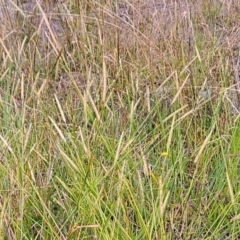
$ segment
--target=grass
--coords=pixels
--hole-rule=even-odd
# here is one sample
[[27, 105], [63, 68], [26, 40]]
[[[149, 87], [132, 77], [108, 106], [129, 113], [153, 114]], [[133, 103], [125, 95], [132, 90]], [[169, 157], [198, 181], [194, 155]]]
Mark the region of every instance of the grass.
[[239, 115], [239, 52], [238, 47], [239, 35], [236, 23], [239, 19], [237, 13], [238, 1], [225, 2], [200, 0], [195, 4], [190, 2], [158, 4], [153, 1], [81, 1], [67, 0], [62, 3], [53, 3], [49, 1], [35, 2], [30, 6], [31, 1], [1, 3], [1, 13], [0, 46], [1, 50], [0, 105], [0, 233], [1, 239], [194, 239], [236, 239], [240, 238], [239, 175], [239, 136], [240, 132]]

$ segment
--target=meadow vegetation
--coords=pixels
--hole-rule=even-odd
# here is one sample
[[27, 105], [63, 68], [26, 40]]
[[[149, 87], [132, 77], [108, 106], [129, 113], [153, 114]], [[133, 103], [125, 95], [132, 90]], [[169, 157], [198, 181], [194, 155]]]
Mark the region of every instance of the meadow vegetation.
[[239, 120], [240, 100], [240, 54], [239, 50], [240, 36], [240, 4], [238, 0], [159, 1], [155, 0], [71, 0], [55, 1], [41, 0], [9, 1], [0, 0], [0, 7], [0, 158], [0, 233], [1, 239], [149, 239], [217, 239], [240, 239], [240, 233], [240, 164], [240, 124]]

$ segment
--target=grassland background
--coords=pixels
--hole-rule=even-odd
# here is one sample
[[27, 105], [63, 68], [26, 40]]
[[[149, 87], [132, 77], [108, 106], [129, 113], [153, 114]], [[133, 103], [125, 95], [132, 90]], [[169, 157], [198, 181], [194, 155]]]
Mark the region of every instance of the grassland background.
[[105, 0], [26, 1], [0, 0], [0, 7], [0, 179], [0, 239], [184, 239], [240, 239], [240, 190], [239, 159], [240, 127], [239, 123], [240, 95], [239, 77], [240, 11], [240, 2], [236, 0], [226, 1], [214, 0], [184, 1], [130, 0], [115, 1]]

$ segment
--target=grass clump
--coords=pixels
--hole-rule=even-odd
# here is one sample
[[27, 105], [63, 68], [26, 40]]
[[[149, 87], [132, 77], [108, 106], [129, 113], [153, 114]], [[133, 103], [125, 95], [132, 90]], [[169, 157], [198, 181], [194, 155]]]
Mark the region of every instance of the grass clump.
[[240, 235], [239, 218], [239, 178], [238, 174], [239, 158], [239, 59], [237, 31], [235, 25], [238, 4], [236, 0], [230, 3], [202, 0], [195, 4], [190, 1], [160, 4], [156, 1], [139, 2], [135, 1], [29, 1], [1, 3], [0, 18], [3, 23], [0, 30], [1, 65], [0, 90], [0, 178], [0, 235], [2, 239], [238, 239]]

